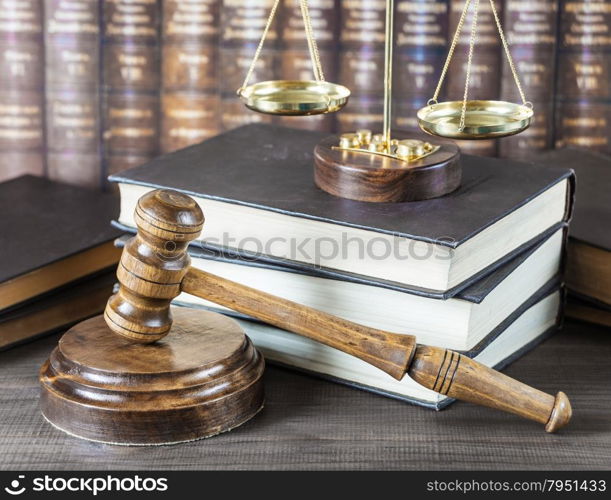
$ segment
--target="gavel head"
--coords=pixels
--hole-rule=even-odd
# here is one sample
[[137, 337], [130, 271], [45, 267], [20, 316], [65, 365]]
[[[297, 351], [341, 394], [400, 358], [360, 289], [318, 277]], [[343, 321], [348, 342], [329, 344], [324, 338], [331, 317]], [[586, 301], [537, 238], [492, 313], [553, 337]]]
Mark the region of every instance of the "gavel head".
[[109, 298], [104, 315], [107, 324], [112, 331], [134, 342], [149, 343], [159, 340], [169, 332], [172, 322], [170, 303], [180, 292], [182, 280], [189, 268], [190, 260], [187, 251], [188, 244], [200, 235], [204, 221], [203, 213], [195, 201], [187, 195], [172, 190], [158, 190], [148, 193], [139, 199], [133, 216], [139, 232], [125, 244], [116, 275], [120, 284], [119, 291]]

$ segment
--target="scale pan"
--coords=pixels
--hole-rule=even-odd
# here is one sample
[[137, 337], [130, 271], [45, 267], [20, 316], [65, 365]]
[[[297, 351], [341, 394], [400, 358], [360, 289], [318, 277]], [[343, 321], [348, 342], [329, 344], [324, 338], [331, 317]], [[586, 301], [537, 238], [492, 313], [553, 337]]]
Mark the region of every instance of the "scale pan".
[[482, 139], [497, 138], [516, 134], [526, 129], [530, 124], [534, 113], [530, 106], [501, 101], [485, 100], [472, 100], [466, 102], [465, 125], [463, 131], [459, 130], [463, 101], [453, 101], [431, 104], [420, 109], [417, 114], [420, 128], [429, 134], [454, 139]]
[[248, 108], [258, 112], [275, 115], [290, 115], [294, 116], [315, 115], [339, 111], [347, 102], [351, 92], [346, 87], [336, 84], [323, 81], [275, 80], [256, 83], [243, 88], [239, 94], [243, 102]]

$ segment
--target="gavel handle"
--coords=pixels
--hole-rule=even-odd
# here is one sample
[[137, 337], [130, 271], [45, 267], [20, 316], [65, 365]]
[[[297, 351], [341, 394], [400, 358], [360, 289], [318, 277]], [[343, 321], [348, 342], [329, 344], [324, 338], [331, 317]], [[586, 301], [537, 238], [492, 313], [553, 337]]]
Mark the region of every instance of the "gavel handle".
[[568, 423], [572, 414], [570, 402], [564, 392], [558, 392], [555, 397], [529, 386], [458, 353], [437, 347], [418, 345], [414, 358], [407, 372], [409, 376], [422, 385], [443, 395], [512, 413], [545, 424], [546, 432], [554, 432]]
[[189, 268], [181, 284], [182, 291], [210, 301], [345, 352], [379, 368], [399, 380], [407, 373], [417, 382], [430, 389], [447, 396], [506, 411], [545, 424], [547, 432], [553, 432], [567, 424], [571, 416], [571, 406], [565, 394], [560, 392], [554, 397], [519, 382], [460, 354], [441, 348], [417, 345], [415, 337], [411, 335], [395, 334], [357, 324], [194, 268]]
[[182, 291], [210, 301], [319, 342], [347, 353], [379, 368], [398, 380], [403, 377], [415, 352], [416, 340], [414, 336], [395, 334], [357, 324], [340, 318], [211, 274], [191, 267], [183, 278], [181, 286]]

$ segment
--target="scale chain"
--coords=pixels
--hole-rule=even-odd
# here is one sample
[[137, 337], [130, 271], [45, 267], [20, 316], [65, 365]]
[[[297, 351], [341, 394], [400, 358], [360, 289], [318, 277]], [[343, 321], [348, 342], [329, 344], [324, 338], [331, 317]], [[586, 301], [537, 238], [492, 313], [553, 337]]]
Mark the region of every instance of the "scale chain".
[[522, 100], [523, 105], [532, 107], [532, 104], [528, 101], [527, 101], [517, 72], [509, 49], [509, 45], [505, 37], [497, 12], [495, 5], [494, 0], [489, 0], [494, 18], [505, 53], [515, 82]]
[[[473, 54], [473, 50], [477, 39], [477, 22], [479, 6], [479, 0], [474, 0], [473, 17], [472, 21], [467, 64], [465, 85], [459, 127], [460, 132], [464, 130], [465, 126], [466, 111]], [[456, 29], [438, 82], [433, 97], [426, 103], [429, 106], [437, 103], [439, 94], [444, 81], [456, 48], [466, 17], [466, 15], [471, 4], [471, 0], [466, 0]], [[509, 44], [506, 39], [497, 11], [494, 0], [489, 0], [490, 6], [503, 47], [506, 56], [523, 105], [532, 108], [532, 103], [527, 101], [516, 69], [509, 48]]]
[[320, 59], [317, 43], [314, 37], [313, 32], [308, 3], [308, 0], [300, 0], [300, 4], [302, 16], [304, 22], [305, 32], [311, 59], [312, 61], [314, 77], [316, 81], [323, 81], [325, 80]]
[[280, 0], [275, 0], [268, 18], [261, 38], [256, 50], [242, 86], [238, 89], [237, 93], [240, 94], [243, 89], [247, 87], [255, 67], [258, 60], [269, 30], [274, 19]]
[[462, 12], [455, 32], [453, 38], [450, 49], [446, 58], [443, 69], [433, 96], [428, 102], [427, 104], [431, 104], [436, 103], [444, 80], [448, 70], [450, 64], [459, 38], [461, 33], [464, 22], [471, 0], [466, 0], [466, 2]]
[[[300, 7], [304, 25], [305, 32], [313, 68], [314, 77], [316, 81], [325, 81], [316, 40], [314, 38], [308, 3], [308, 0], [300, 0]], [[240, 94], [245, 87], [247, 87], [252, 76], [268, 33], [281, 0], [275, 0], [269, 15], [262, 35], [243, 83], [236, 93]]]
[[470, 81], [470, 75], [472, 63], [473, 51], [476, 42], [477, 30], [477, 24], [479, 5], [479, 0], [475, 0], [469, 45], [465, 83], [465, 86], [459, 126], [459, 131], [463, 132], [465, 125], [466, 110]]

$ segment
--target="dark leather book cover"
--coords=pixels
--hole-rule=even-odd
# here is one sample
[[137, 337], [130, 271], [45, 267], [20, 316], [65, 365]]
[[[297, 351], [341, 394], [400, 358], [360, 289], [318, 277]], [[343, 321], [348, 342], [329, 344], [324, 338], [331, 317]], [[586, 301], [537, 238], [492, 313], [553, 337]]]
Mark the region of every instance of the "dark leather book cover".
[[436, 243], [449, 247], [456, 247], [557, 183], [572, 176], [571, 170], [563, 167], [534, 168], [527, 163], [462, 155], [463, 175], [462, 186], [454, 193], [437, 199], [410, 203], [366, 203], [335, 197], [317, 188], [313, 183], [312, 150], [327, 134], [259, 124], [242, 127], [177, 152], [156, 158], [147, 164], [112, 177], [112, 181], [178, 189], [199, 196], [321, 221]]
[[[279, 78], [289, 80], [314, 80], [311, 58], [300, 6], [302, 0], [285, 0], [281, 4], [279, 15], [279, 37], [280, 63], [278, 71]], [[310, 0], [308, 3], [310, 16], [314, 37], [317, 44], [319, 56], [325, 79], [330, 82], [337, 82], [338, 76], [338, 53], [337, 49], [339, 30], [339, 0]], [[291, 127], [330, 132], [334, 130], [336, 113], [306, 117], [278, 117], [276, 123]]]
[[118, 199], [112, 195], [27, 175], [0, 184], [0, 283], [110, 241], [117, 237], [120, 233], [110, 225], [109, 221], [117, 216], [119, 209]]
[[570, 168], [574, 170], [577, 176], [575, 199], [575, 207], [569, 230], [570, 237], [601, 249], [611, 252], [611, 205], [610, 201], [611, 185], [611, 156], [589, 151], [572, 148], [557, 149], [534, 157], [533, 162], [538, 165]]
[[87, 0], [79, 0], [68, 2], [60, 0], [45, 0], [45, 33], [46, 131], [47, 169], [50, 179], [99, 189], [103, 180], [101, 168], [100, 79], [100, 9], [98, 3]]
[[106, 303], [113, 290], [113, 285], [116, 280], [115, 272], [111, 271], [99, 275], [43, 297], [0, 315], [0, 351], [8, 349], [29, 341], [66, 329], [76, 323], [103, 312]]
[[221, 0], [194, 0], [187, 2], [176, 0], [162, 0], [162, 30], [161, 99], [160, 152], [167, 153], [201, 141], [220, 133], [220, 111], [218, 47], [220, 28], [220, 12]]
[[558, 63], [556, 101], [556, 124], [555, 141], [556, 147], [572, 146], [605, 153], [611, 153], [611, 136], [609, 132], [611, 125], [611, 36], [608, 31], [611, 24], [611, 6], [607, 0], [575, 1], [561, 0], [558, 42]]
[[340, 1], [340, 16], [338, 65], [339, 69], [338, 83], [350, 88], [351, 96], [345, 108], [337, 114], [337, 127], [340, 132], [353, 132], [360, 128], [370, 129], [376, 132], [381, 132], [382, 124], [384, 85], [384, 52], [385, 30], [385, 2], [373, 2], [369, 0]]
[[[468, 98], [473, 100], [484, 99], [498, 100], [500, 94], [501, 70], [504, 60], [501, 54], [502, 46], [489, 2], [480, 0], [477, 21], [477, 40], [474, 48], [471, 69]], [[475, 2], [471, 2], [447, 75], [445, 85], [446, 91], [445, 98], [451, 101], [463, 99], [466, 78], [470, 37]], [[497, 156], [497, 143], [493, 140], [483, 140], [481, 141], [456, 141], [462, 151], [466, 153], [487, 156]], [[453, 37], [465, 4], [464, 0], [450, 0], [449, 35], [450, 41]], [[496, 0], [495, 4], [498, 15], [502, 20], [505, 1]]]
[[[527, 100], [533, 103], [535, 111], [534, 122], [525, 132], [499, 141], [499, 156], [521, 159], [528, 159], [532, 153], [550, 149], [552, 144], [553, 122], [553, 104], [555, 80], [556, 36], [558, 9], [558, 0], [531, 0], [526, 9], [524, 1], [507, 0], [505, 4], [504, 21], [504, 30], [521, 84]], [[503, 100], [521, 103], [521, 98], [508, 63], [503, 58], [501, 88], [501, 96]]]
[[[219, 64], [221, 87], [221, 122], [223, 130], [229, 130], [250, 123], [272, 123], [272, 116], [250, 111], [242, 103], [235, 92], [243, 85], [275, 0], [223, 0], [221, 10], [221, 22]], [[249, 82], [251, 84], [258, 82], [277, 79], [279, 63], [279, 13], [277, 12], [269, 30], [263, 47]]]
[[114, 0], [103, 2], [102, 38], [103, 124], [104, 169], [106, 175], [120, 171], [128, 166], [143, 163], [158, 154], [160, 55], [160, 0]]
[[12, 178], [25, 174], [44, 175], [45, 170], [44, 145], [44, 57], [43, 34], [43, 13], [42, 2], [38, 0], [26, 0], [2, 6], [2, 20], [0, 24], [0, 182]]
[[[448, 42], [449, 0], [397, 0], [395, 4], [395, 37], [393, 86], [395, 97], [395, 111], [394, 122], [398, 128], [405, 130], [419, 130], [415, 114], [432, 96], [443, 67], [447, 54]], [[412, 102], [417, 102], [417, 106], [410, 106]], [[445, 95], [441, 93], [440, 100]]]

